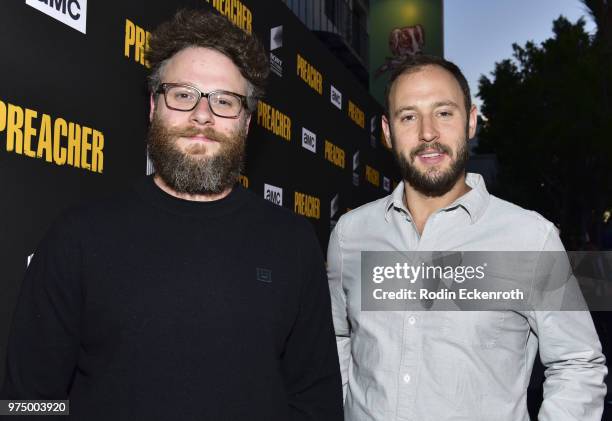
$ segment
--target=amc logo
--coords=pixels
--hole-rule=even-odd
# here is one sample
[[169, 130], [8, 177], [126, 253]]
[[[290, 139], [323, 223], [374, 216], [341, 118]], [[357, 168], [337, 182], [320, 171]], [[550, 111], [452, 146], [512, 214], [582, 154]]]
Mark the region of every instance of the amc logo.
[[309, 150], [314, 153], [316, 153], [316, 149], [317, 143], [316, 138], [316, 134], [303, 127], [302, 130], [302, 145], [305, 149]]
[[87, 0], [26, 0], [26, 4], [59, 21], [85, 34], [86, 32], [86, 20]]
[[330, 102], [334, 105], [339, 109], [341, 110], [342, 108], [342, 93], [338, 90], [332, 85], [330, 85]]
[[283, 203], [283, 189], [279, 187], [267, 184], [264, 184], [264, 198], [269, 201], [281, 207]]

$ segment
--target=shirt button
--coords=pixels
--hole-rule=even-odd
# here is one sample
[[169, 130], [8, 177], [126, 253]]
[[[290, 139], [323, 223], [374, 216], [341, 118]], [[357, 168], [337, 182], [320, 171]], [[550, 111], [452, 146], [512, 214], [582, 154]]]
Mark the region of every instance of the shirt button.
[[409, 383], [411, 379], [410, 375], [409, 374], [405, 374], [403, 378], [403, 380], [405, 383]]
[[414, 325], [416, 322], [416, 318], [414, 316], [410, 316], [408, 319], [408, 321], [410, 325]]

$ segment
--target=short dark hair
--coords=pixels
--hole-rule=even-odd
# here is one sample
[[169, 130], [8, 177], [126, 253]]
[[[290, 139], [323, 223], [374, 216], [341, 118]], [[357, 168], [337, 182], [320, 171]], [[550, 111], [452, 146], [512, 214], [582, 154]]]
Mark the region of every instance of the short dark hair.
[[385, 95], [385, 102], [387, 115], [389, 115], [389, 96], [392, 87], [397, 78], [403, 74], [407, 74], [418, 71], [427, 66], [438, 66], [448, 71], [453, 76], [460, 86], [464, 96], [464, 103], [468, 117], [472, 105], [469, 85], [465, 77], [457, 65], [443, 58], [437, 56], [422, 54], [417, 55], [409, 55], [392, 69], [389, 80], [386, 86]]
[[151, 93], [156, 93], [161, 83], [161, 74], [166, 63], [177, 53], [188, 47], [201, 47], [214, 49], [225, 55], [232, 60], [248, 83], [247, 102], [247, 109], [251, 113], [255, 110], [258, 99], [264, 95], [266, 79], [269, 73], [269, 63], [264, 49], [260, 41], [254, 36], [245, 32], [232, 24], [227, 18], [214, 12], [199, 10], [181, 9], [171, 19], [161, 24], [152, 32], [146, 56], [151, 69], [148, 80]]

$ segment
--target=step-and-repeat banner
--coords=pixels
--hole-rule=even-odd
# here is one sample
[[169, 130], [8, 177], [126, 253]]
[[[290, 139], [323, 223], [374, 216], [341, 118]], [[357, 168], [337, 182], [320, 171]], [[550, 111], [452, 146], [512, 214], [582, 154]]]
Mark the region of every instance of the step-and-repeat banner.
[[382, 146], [380, 122], [382, 110], [357, 81], [280, 0], [178, 0], [159, 2], [136, 0], [121, 2], [93, 0], [3, 0], [0, 13], [0, 49], [2, 56], [0, 68], [0, 362], [0, 382], [3, 377], [6, 337], [19, 286], [30, 257], [51, 222], [66, 208], [78, 202], [108, 196], [152, 170], [147, 161], [145, 140], [148, 123], [147, 65], [144, 54], [151, 31], [181, 7], [206, 8], [227, 16], [235, 25], [258, 36], [269, 51], [271, 70], [267, 94], [252, 118], [247, 150], [247, 166], [241, 182], [250, 190], [311, 220], [324, 250], [331, 230], [340, 216], [348, 210], [388, 194], [398, 178], [390, 153]]

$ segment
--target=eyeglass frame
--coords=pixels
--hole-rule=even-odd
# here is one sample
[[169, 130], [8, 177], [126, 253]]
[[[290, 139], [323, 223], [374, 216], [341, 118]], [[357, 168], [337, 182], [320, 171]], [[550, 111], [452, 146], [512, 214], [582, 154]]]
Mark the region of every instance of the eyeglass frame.
[[[235, 119], [239, 118], [242, 111], [247, 105], [247, 96], [230, 91], [224, 90], [215, 90], [205, 93], [196, 87], [188, 84], [180, 83], [161, 83], [155, 93], [156, 95], [163, 94], [165, 104], [167, 108], [177, 111], [189, 112], [194, 110], [199, 104], [203, 96], [207, 100], [209, 109], [213, 115], [223, 118]], [[166, 95], [168, 87], [186, 87], [195, 90], [200, 95], [193, 107], [187, 110], [179, 109], [169, 106]], [[211, 94], [215, 94], [220, 93], [232, 95], [236, 97], [240, 100], [241, 106], [240, 110], [236, 116], [231, 117], [219, 115], [214, 111], [209, 98]]]

